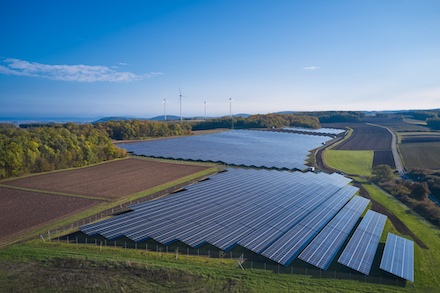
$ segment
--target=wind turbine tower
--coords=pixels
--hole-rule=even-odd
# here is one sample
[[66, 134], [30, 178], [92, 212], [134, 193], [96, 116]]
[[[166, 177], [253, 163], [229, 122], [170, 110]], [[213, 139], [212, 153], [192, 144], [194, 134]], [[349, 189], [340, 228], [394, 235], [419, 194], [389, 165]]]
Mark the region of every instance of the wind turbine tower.
[[180, 121], [182, 121], [182, 95], [180, 87], [179, 88], [179, 96], [180, 112]]
[[207, 118], [207, 103], [208, 102], [204, 101], [204, 115], [205, 121]]
[[163, 99], [164, 109], [164, 119], [166, 122], [167, 118], [166, 109], [167, 99], [165, 99], [167, 98]]

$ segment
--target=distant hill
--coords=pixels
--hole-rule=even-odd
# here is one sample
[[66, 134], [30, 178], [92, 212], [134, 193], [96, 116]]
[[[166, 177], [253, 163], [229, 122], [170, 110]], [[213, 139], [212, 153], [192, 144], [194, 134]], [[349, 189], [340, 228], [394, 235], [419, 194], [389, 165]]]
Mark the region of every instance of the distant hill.
[[235, 114], [232, 116], [237, 117], [241, 117], [246, 119], [247, 118], [252, 115], [249, 114], [241, 113], [239, 114]]
[[[165, 121], [164, 116], [165, 115], [160, 115], [162, 116], [158, 116], [150, 118], [147, 120], [158, 121]], [[180, 117], [178, 116], [172, 115], [168, 115], [166, 117], [167, 119], [165, 120], [170, 121], [180, 120]], [[186, 120], [188, 119], [186, 118], [182, 118]]]
[[142, 118], [126, 117], [122, 116], [116, 116], [112, 117], [105, 117], [100, 119], [93, 122], [92, 123], [106, 122], [111, 121], [125, 121], [137, 119], [141, 120], [145, 120], [146, 119]]

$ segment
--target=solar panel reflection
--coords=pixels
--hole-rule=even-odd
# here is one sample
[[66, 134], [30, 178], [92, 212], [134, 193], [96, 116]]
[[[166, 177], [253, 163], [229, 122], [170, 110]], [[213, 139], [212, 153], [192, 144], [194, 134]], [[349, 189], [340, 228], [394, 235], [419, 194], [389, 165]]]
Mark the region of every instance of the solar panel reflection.
[[387, 217], [379, 213], [369, 210], [357, 228], [338, 260], [338, 262], [347, 266], [366, 275], [368, 275], [370, 271], [374, 258]]
[[391, 233], [388, 234], [385, 247], [380, 266], [381, 269], [391, 273], [404, 279], [414, 282], [414, 242], [405, 238], [396, 235]]
[[318, 147], [330, 139], [329, 137], [265, 131], [235, 130], [220, 133], [198, 136], [191, 136], [162, 140], [125, 144], [120, 144], [119, 146], [138, 155], [143, 155], [152, 157], [214, 162], [227, 163], [225, 164], [240, 166], [274, 168], [282, 170], [302, 170], [306, 169], [305, 162], [310, 150]]
[[198, 184], [187, 187], [184, 191], [155, 200], [132, 205], [133, 211], [104, 221], [81, 227], [80, 230], [89, 235], [101, 235], [110, 239], [116, 239], [124, 236], [137, 242], [153, 239], [165, 245], [178, 240], [192, 247], [197, 247], [209, 243], [225, 251], [239, 244], [259, 254], [287, 233], [307, 218], [308, 225], [303, 223], [308, 238], [318, 232], [358, 189], [346, 185], [350, 180], [340, 175], [329, 175], [321, 173], [284, 172], [271, 170], [230, 169], [227, 171], [216, 175]]
[[300, 254], [298, 258], [311, 264], [326, 271], [342, 246], [351, 231], [370, 201], [367, 199], [357, 196], [356, 196], [346, 204], [340, 211]]

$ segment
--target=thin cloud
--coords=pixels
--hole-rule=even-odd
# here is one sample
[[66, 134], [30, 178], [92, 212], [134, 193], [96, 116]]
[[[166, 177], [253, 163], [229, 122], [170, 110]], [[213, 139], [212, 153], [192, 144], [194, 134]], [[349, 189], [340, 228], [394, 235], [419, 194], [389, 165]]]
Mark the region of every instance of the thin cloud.
[[304, 67], [303, 70], [310, 71], [314, 71], [320, 69], [320, 67], [314, 66], [307, 66], [309, 67]]
[[43, 78], [53, 80], [79, 82], [125, 82], [136, 81], [164, 74], [160, 72], [153, 72], [146, 74], [140, 75], [129, 72], [118, 71], [109, 67], [105, 66], [73, 65], [56, 65], [44, 64], [36, 62], [31, 62], [23, 60], [10, 58], [6, 58], [0, 61], [0, 74], [22, 76]]

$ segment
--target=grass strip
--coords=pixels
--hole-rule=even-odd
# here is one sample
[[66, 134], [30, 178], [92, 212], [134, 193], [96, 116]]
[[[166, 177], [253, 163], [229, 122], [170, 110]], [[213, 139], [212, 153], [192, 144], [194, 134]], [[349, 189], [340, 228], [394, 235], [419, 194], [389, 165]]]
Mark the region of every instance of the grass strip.
[[374, 151], [361, 151], [339, 150], [330, 149], [325, 151], [324, 155], [325, 159], [325, 163], [330, 167], [340, 170], [345, 173], [350, 174], [357, 174], [363, 176], [369, 176], [371, 175], [373, 159], [374, 155]]
[[[118, 268], [122, 267], [131, 272], [127, 278], [141, 277], [136, 280], [141, 283], [147, 272], [162, 271], [167, 281], [164, 286], [169, 289], [165, 292], [197, 291], [220, 292], [395, 292], [401, 292], [411, 288], [382, 285], [349, 280], [338, 280], [331, 278], [313, 278], [309, 275], [277, 274], [268, 270], [254, 269], [242, 270], [238, 268], [235, 259], [221, 259], [181, 255], [176, 258], [176, 253], [161, 253], [138, 250], [88, 245], [59, 243], [55, 242], [47, 243], [37, 240], [14, 245], [0, 251], [0, 281], [8, 282], [17, 281], [9, 277], [14, 272], [1, 269], [7, 266], [17, 268], [23, 263], [29, 264], [40, 263], [43, 271], [29, 275], [25, 270], [16, 275], [23, 284], [29, 282], [26, 277], [33, 277], [32, 284], [40, 284], [40, 291], [57, 291], [56, 283], [57, 273], [64, 277], [72, 271], [67, 264], [71, 263], [76, 264], [74, 270], [75, 274], [81, 274], [81, 267], [87, 267], [86, 273], [92, 276], [99, 276], [99, 269], [105, 266], [105, 276], [112, 276], [115, 270], [120, 274]], [[200, 282], [203, 286], [197, 290], [181, 290], [190, 281]], [[103, 280], [94, 278], [95, 285], [94, 292], [103, 292], [99, 285], [104, 285], [110, 280]], [[121, 292], [121, 283], [125, 284], [123, 278], [118, 278], [117, 285], [110, 288], [107, 292]], [[51, 281], [43, 279], [47, 274], [44, 270], [50, 271]], [[163, 292], [160, 286], [156, 291]], [[75, 281], [70, 285], [75, 286]], [[154, 292], [153, 288], [148, 292]], [[54, 267], [54, 263], [59, 265]], [[4, 284], [4, 288], [9, 289]]]

